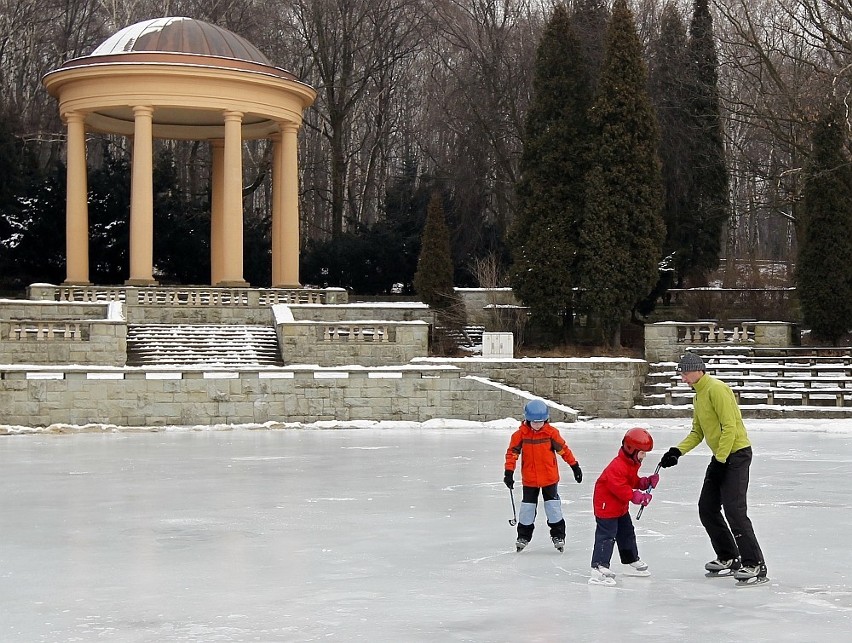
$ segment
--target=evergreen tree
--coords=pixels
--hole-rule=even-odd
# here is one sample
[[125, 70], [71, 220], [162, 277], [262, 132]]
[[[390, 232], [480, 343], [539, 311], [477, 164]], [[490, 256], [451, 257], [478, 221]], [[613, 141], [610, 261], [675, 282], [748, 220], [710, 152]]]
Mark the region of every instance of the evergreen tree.
[[664, 201], [663, 218], [666, 228], [666, 237], [662, 253], [666, 259], [666, 268], [661, 274], [660, 292], [674, 284], [682, 285], [683, 271], [690, 258], [690, 241], [688, 235], [684, 236], [684, 222], [693, 214], [688, 202], [690, 175], [690, 133], [685, 80], [689, 75], [689, 64], [686, 27], [680, 12], [674, 3], [670, 2], [665, 5], [661, 16], [659, 34], [650, 44], [649, 90], [660, 128], [660, 153], [664, 190]]
[[423, 230], [420, 253], [414, 278], [414, 288], [424, 302], [441, 313], [448, 311], [454, 302], [453, 277], [453, 265], [451, 257], [450, 237], [446, 222], [440, 193], [436, 189], [432, 195], [427, 211], [426, 223]]
[[599, 323], [607, 345], [620, 346], [620, 324], [627, 319], [634, 306], [655, 284], [665, 231], [662, 219], [662, 180], [658, 153], [659, 137], [657, 124], [647, 91], [647, 73], [633, 15], [624, 0], [615, 0], [606, 40], [606, 53], [591, 118], [597, 132], [597, 143], [587, 183], [585, 216], [581, 225], [578, 258], [578, 277], [581, 290], [581, 309]]
[[518, 211], [510, 237], [513, 259], [509, 280], [519, 298], [529, 307], [535, 319], [545, 327], [561, 326], [564, 333], [570, 328], [573, 317], [573, 274], [579, 222], [583, 207], [583, 182], [588, 166], [590, 132], [588, 113], [592, 97], [589, 75], [580, 43], [571, 26], [568, 13], [564, 6], [557, 4], [538, 45], [533, 82], [534, 95], [526, 117], [519, 181], [517, 185]]
[[852, 170], [849, 157], [845, 150], [846, 143], [845, 122], [839, 109], [831, 107], [816, 125], [812, 139], [812, 151], [805, 178], [801, 216], [798, 231], [799, 246], [796, 273], [797, 290], [804, 321], [816, 339], [829, 341], [835, 344], [852, 326], [852, 197]]
[[690, 173], [687, 198], [690, 215], [677, 232], [680, 242], [676, 257], [677, 273], [683, 277], [702, 277], [718, 267], [722, 243], [722, 236], [730, 214], [729, 176], [726, 164], [718, 87], [718, 61], [713, 34], [712, 18], [708, 6], [708, 0], [695, 0], [693, 14], [689, 30], [688, 50], [690, 69], [687, 100], [692, 131], [689, 140], [691, 145], [689, 169]]

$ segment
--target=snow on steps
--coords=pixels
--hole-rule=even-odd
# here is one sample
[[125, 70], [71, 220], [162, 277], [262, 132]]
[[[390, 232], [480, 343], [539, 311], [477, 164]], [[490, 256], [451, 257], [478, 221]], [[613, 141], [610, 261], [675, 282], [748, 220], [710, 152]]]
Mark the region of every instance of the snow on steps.
[[[808, 349], [797, 347], [788, 349], [757, 350], [753, 348], [739, 349], [738, 353], [699, 348], [690, 349], [703, 357], [707, 366], [707, 372], [728, 383], [737, 396], [744, 416], [768, 418], [777, 417], [852, 417], [852, 361], [849, 348]], [[691, 417], [693, 392], [689, 386], [682, 382], [674, 363], [663, 362], [650, 365], [650, 371], [645, 380], [641, 401], [630, 410], [633, 417]]]
[[153, 365], [183, 365], [200, 364], [219, 365], [231, 367], [282, 365], [275, 329], [271, 326], [241, 325], [183, 324], [138, 324], [128, 326], [127, 349], [128, 365], [136, 366]]

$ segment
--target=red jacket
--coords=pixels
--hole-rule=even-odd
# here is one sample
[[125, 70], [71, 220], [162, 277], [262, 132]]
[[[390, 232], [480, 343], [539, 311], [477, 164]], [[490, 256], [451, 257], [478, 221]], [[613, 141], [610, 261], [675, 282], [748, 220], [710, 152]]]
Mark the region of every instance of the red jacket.
[[570, 465], [576, 464], [577, 460], [557, 429], [546, 422], [540, 430], [534, 431], [525, 420], [513, 434], [506, 454], [505, 469], [515, 471], [517, 460], [521, 456], [522, 485], [533, 487], [545, 487], [556, 483], [560, 480], [556, 457], [557, 453]]
[[600, 475], [596, 482], [593, 497], [594, 515], [598, 518], [617, 518], [627, 513], [634, 489], [647, 489], [649, 485], [649, 478], [639, 478], [638, 473], [641, 464], [628, 457], [620, 448], [619, 453], [607, 466]]

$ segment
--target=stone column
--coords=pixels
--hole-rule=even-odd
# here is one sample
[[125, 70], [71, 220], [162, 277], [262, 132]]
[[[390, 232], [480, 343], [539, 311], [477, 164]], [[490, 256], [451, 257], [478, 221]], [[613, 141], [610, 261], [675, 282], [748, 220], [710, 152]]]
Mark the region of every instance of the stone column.
[[133, 109], [134, 119], [133, 155], [132, 162], [130, 217], [129, 242], [130, 274], [125, 283], [129, 285], [156, 285], [153, 275], [153, 137], [152, 128], [154, 109], [149, 106], [135, 106]]
[[89, 285], [89, 241], [87, 195], [87, 175], [85, 129], [84, 115], [77, 112], [69, 112], [63, 115], [67, 125], [67, 165], [66, 172], [67, 184], [66, 207], [66, 284]]
[[224, 115], [225, 132], [224, 153], [223, 218], [222, 235], [222, 276], [215, 285], [222, 286], [248, 286], [243, 277], [243, 222], [242, 199], [242, 151], [241, 126], [242, 112], [226, 111]]
[[280, 287], [296, 288], [300, 287], [299, 274], [299, 256], [300, 238], [298, 188], [298, 143], [297, 136], [299, 128], [298, 124], [290, 122], [281, 123], [282, 151], [282, 168], [280, 174], [280, 183], [275, 186], [281, 193], [281, 228], [282, 248], [280, 283]]
[[211, 156], [212, 160], [211, 177], [211, 246], [210, 250], [211, 272], [211, 284], [214, 285], [220, 282], [224, 273], [223, 262], [223, 238], [224, 216], [223, 191], [224, 185], [224, 140], [212, 140], [211, 145]]
[[283, 197], [282, 182], [283, 154], [282, 138], [279, 132], [271, 137], [273, 144], [272, 167], [272, 213], [271, 236], [272, 264], [271, 269], [272, 287], [280, 287], [283, 283], [283, 261], [282, 263], [284, 241], [282, 234]]

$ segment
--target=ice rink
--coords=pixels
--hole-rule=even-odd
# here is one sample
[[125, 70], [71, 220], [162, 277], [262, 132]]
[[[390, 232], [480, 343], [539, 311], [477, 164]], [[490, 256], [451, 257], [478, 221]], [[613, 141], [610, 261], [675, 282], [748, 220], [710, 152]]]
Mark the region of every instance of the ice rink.
[[770, 584], [737, 590], [732, 579], [705, 579], [702, 565], [715, 556], [698, 521], [696, 502], [709, 452], [704, 446], [683, 457], [677, 467], [663, 471], [655, 497], [636, 524], [641, 557], [651, 566], [651, 578], [618, 577], [617, 588], [587, 585], [594, 526], [590, 498], [596, 476], [615, 454], [629, 426], [649, 427], [657, 445], [641, 472], [649, 476], [662, 453], [687, 433], [685, 420], [603, 421], [558, 426], [582, 465], [586, 479], [578, 486], [563, 461], [560, 489], [568, 530], [566, 552], [560, 555], [550, 544], [542, 508], [532, 544], [521, 554], [515, 553], [510, 496], [502, 481], [504, 455], [513, 426], [450, 428], [422, 427], [0, 435], [0, 597], [0, 642], [367, 641], [410, 642], [701, 641], [841, 641], [852, 637], [852, 432], [847, 421], [747, 421], [754, 450], [749, 511], [769, 566]]

